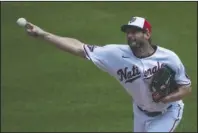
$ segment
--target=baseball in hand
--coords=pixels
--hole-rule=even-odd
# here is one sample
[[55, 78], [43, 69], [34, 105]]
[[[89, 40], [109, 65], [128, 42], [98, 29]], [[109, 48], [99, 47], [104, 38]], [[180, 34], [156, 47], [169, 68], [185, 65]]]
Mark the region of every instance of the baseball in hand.
[[25, 27], [27, 23], [27, 20], [24, 18], [20, 18], [17, 20], [17, 24], [22, 27]]
[[39, 26], [34, 25], [29, 22], [24, 18], [19, 18], [16, 22], [19, 26], [24, 27], [29, 35], [35, 36], [35, 37], [44, 35], [45, 33], [45, 31], [38, 27]]

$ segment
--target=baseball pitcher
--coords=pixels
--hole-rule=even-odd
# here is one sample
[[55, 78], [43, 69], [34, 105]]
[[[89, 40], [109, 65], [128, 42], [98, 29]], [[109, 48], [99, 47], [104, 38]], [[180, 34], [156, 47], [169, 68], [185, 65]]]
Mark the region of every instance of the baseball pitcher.
[[96, 46], [83, 43], [76, 39], [67, 37], [61, 37], [48, 32], [29, 22], [25, 26], [28, 34], [36, 38], [41, 38], [53, 44], [59, 48], [74, 55], [78, 56], [91, 61], [100, 69], [111, 75], [119, 82], [132, 98], [133, 103], [134, 123], [134, 132], [173, 132], [181, 120], [184, 108], [184, 104], [182, 100], [185, 96], [191, 92], [191, 82], [186, 73], [184, 65], [176, 53], [168, 49], [152, 44], [151, 36], [152, 32], [151, 24], [144, 18], [140, 17], [132, 17], [128, 24], [121, 26], [121, 31], [126, 34], [128, 45], [124, 44], [110, 44], [102, 46]]

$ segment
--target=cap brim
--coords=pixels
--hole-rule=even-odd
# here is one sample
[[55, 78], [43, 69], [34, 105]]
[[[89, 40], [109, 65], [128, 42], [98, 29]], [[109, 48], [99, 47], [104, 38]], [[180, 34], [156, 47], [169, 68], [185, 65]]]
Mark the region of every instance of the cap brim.
[[121, 27], [121, 31], [124, 32], [126, 32], [127, 29], [132, 29], [139, 30], [143, 30], [143, 29], [137, 26], [131, 25], [122, 25]]

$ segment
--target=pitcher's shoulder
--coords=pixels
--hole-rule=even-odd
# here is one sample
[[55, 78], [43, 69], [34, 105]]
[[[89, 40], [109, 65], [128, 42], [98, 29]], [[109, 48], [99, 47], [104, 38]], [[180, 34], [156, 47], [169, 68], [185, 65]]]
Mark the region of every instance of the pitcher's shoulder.
[[173, 50], [159, 46], [158, 47], [158, 51], [161, 53], [172, 56], [178, 56]]
[[107, 51], [115, 53], [116, 52], [125, 52], [130, 50], [129, 46], [125, 44], [108, 44], [103, 46]]
[[176, 61], [180, 61], [180, 59], [178, 55], [177, 56], [176, 52], [172, 51], [174, 50], [169, 49], [159, 46], [158, 47], [158, 52], [163, 55], [166, 55], [170, 60], [178, 62]]
[[107, 44], [102, 47], [110, 48], [121, 49], [128, 49], [130, 47], [126, 44]]

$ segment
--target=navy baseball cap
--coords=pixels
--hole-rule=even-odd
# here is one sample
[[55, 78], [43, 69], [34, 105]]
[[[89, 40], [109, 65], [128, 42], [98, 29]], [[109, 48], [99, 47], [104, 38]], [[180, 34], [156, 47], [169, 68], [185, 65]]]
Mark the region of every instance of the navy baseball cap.
[[151, 25], [145, 18], [139, 17], [135, 16], [137, 17], [132, 17], [132, 19], [128, 22], [129, 23], [121, 26], [121, 31], [126, 32], [127, 29], [130, 28], [136, 28], [144, 30], [142, 31], [147, 31], [151, 33], [152, 29], [151, 31], [152, 28]]

